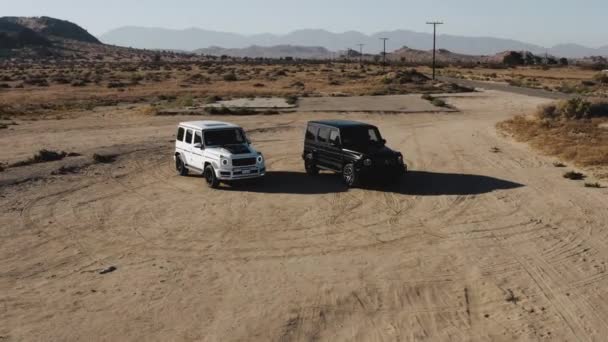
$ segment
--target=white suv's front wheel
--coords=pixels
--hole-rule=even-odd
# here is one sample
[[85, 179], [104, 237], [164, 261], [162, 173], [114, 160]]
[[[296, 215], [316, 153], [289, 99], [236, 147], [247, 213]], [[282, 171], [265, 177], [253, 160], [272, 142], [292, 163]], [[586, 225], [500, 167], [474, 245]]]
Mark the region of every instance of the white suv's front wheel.
[[207, 183], [210, 188], [214, 188], [214, 189], [219, 187], [220, 182], [216, 175], [215, 171], [212, 165], [208, 165], [205, 169], [204, 172], [204, 176]]

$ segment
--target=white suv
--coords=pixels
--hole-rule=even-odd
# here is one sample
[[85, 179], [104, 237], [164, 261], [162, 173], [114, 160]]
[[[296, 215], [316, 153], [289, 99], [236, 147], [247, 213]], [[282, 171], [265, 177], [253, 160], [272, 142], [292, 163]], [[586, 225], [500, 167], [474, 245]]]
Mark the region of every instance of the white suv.
[[210, 187], [217, 188], [221, 181], [228, 181], [259, 178], [264, 176], [266, 172], [264, 157], [252, 147], [242, 128], [234, 124], [215, 121], [180, 122], [177, 133], [176, 146], [174, 156], [176, 169], [180, 175], [184, 176], [188, 175], [189, 171], [203, 175]]

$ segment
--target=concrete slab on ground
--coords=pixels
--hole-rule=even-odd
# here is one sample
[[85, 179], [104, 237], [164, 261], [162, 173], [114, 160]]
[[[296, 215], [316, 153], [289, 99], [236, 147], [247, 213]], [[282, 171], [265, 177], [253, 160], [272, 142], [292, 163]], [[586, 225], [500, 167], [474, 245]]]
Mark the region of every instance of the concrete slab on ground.
[[454, 111], [454, 109], [437, 107], [431, 104], [429, 101], [422, 99], [420, 94], [414, 95], [400, 95], [378, 96], [340, 97], [322, 97], [300, 98], [298, 109], [299, 112], [386, 112], [409, 113], [434, 112], [445, 112]]

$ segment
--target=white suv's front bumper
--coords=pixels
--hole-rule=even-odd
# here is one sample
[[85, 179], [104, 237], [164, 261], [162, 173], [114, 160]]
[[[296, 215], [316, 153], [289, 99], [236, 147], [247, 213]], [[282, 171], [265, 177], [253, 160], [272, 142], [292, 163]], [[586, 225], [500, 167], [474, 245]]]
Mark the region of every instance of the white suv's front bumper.
[[216, 170], [216, 177], [221, 180], [235, 180], [248, 179], [259, 178], [265, 176], [266, 172], [265, 165], [256, 165], [240, 167], [227, 167]]

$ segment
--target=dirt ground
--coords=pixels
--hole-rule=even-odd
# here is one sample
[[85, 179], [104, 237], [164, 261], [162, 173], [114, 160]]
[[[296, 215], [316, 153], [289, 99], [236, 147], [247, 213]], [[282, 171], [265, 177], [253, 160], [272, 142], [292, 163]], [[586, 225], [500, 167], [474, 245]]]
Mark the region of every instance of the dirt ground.
[[[272, 341], [603, 341], [608, 333], [608, 213], [607, 189], [586, 189], [581, 183], [564, 179], [553, 161], [497, 133], [495, 123], [517, 114], [527, 113], [548, 100], [491, 91], [446, 98], [461, 113], [380, 114], [368, 113], [297, 113], [269, 116], [219, 117], [243, 125], [257, 147], [266, 154], [269, 172], [264, 184], [210, 191], [200, 177], [177, 177], [171, 158], [176, 123], [199, 117], [160, 117], [141, 115], [132, 107], [100, 108], [89, 115], [61, 120], [27, 121], [0, 132], [0, 161], [21, 161], [42, 148], [79, 152], [82, 156], [0, 172], [0, 341], [245, 341], [249, 340]], [[367, 121], [378, 125], [390, 146], [402, 151], [411, 170], [402, 185], [375, 189], [345, 189], [336, 175], [305, 176], [300, 155], [305, 124], [307, 120], [338, 117]], [[91, 164], [91, 154], [101, 152], [119, 154], [114, 164]], [[49, 176], [63, 164], [81, 167], [73, 174]]]

